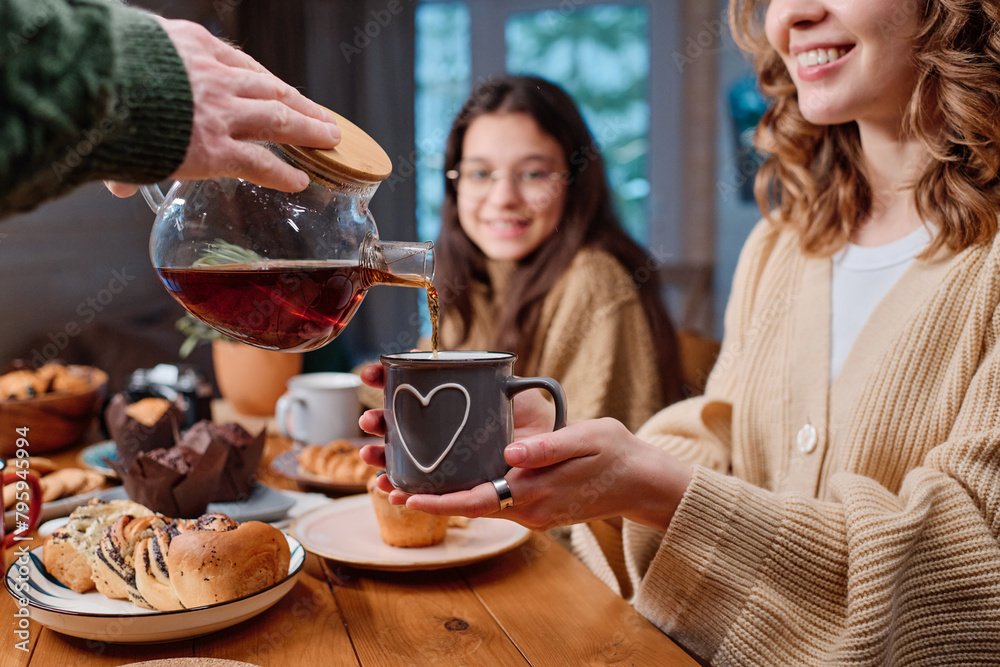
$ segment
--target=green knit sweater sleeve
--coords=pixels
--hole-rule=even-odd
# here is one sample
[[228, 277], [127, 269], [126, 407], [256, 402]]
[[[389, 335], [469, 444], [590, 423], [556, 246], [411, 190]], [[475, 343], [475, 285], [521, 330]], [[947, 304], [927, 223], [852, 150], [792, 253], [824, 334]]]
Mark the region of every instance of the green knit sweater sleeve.
[[142, 183], [155, 182], [173, 173], [184, 160], [191, 133], [193, 114], [192, 93], [184, 66], [167, 34], [150, 15], [111, 0], [0, 0], [0, 24], [5, 28], [0, 48], [0, 216], [31, 208], [82, 183], [102, 179]]

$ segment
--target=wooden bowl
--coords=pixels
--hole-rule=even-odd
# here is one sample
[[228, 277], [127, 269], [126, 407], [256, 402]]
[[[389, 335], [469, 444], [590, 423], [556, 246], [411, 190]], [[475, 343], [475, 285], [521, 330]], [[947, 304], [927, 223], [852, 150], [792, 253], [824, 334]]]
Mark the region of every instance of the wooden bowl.
[[0, 456], [11, 457], [17, 453], [19, 439], [24, 438], [28, 455], [36, 455], [73, 444], [80, 440], [90, 427], [102, 404], [108, 380], [108, 374], [98, 368], [70, 365], [69, 371], [88, 380], [88, 389], [74, 392], [54, 392], [28, 399], [10, 399], [0, 401]]

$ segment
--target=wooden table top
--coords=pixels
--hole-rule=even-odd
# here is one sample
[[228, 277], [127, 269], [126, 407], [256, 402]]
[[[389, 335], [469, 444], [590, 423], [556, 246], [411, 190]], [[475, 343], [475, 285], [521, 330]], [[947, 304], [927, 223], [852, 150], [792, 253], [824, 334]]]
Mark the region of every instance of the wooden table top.
[[[587, 568], [547, 535], [536, 533], [521, 546], [499, 556], [472, 565], [426, 572], [387, 572], [361, 569], [310, 555], [295, 587], [273, 607], [247, 621], [202, 637], [163, 644], [140, 645], [114, 644], [63, 636], [32, 620], [27, 652], [15, 649], [16, 605], [10, 593], [0, 592], [0, 628], [6, 628], [0, 667], [111, 666], [167, 658], [220, 658], [266, 667], [364, 665], [574, 665], [694, 665], [698, 664], [598, 579]], [[277, 488], [296, 489], [295, 483], [270, 471], [269, 461], [290, 446], [281, 436], [269, 436], [260, 475], [263, 482]], [[46, 456], [65, 466], [76, 465], [77, 449]]]

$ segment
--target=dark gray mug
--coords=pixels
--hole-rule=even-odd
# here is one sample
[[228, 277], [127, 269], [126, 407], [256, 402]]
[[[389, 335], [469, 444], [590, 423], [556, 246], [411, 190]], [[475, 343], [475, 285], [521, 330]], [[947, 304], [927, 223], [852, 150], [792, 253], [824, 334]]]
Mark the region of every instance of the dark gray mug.
[[513, 438], [512, 396], [524, 390], [536, 387], [548, 391], [555, 401], [554, 430], [565, 426], [566, 401], [562, 388], [555, 379], [544, 377], [513, 377], [514, 354], [482, 351], [440, 351], [436, 359], [430, 351], [382, 355], [381, 361], [385, 371], [384, 402], [387, 429], [385, 450], [388, 478], [394, 486], [409, 493], [429, 493], [440, 494], [463, 490], [503, 477], [510, 467], [504, 460], [503, 451]]

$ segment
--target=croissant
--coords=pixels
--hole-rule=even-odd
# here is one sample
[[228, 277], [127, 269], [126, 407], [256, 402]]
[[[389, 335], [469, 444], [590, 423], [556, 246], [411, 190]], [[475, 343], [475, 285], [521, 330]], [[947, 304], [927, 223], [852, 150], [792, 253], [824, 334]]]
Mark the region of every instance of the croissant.
[[367, 479], [375, 474], [376, 469], [369, 466], [361, 460], [359, 449], [346, 440], [337, 440], [324, 445], [309, 445], [300, 452], [298, 460], [302, 468], [309, 472], [340, 483], [364, 483]]

